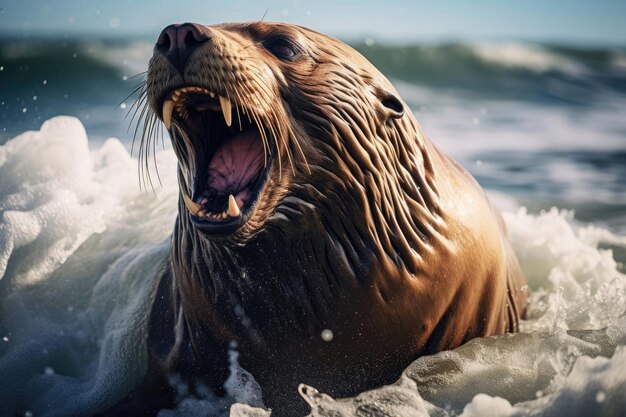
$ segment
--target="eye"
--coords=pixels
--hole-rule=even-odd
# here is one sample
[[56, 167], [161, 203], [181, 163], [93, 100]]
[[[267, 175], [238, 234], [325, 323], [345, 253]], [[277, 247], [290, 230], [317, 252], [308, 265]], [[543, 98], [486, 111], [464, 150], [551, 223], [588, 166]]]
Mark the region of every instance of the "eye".
[[270, 51], [274, 55], [280, 59], [287, 61], [293, 61], [297, 59], [301, 54], [301, 52], [297, 45], [296, 45], [290, 40], [284, 37], [280, 36], [276, 36], [267, 40], [265, 44], [266, 49]]

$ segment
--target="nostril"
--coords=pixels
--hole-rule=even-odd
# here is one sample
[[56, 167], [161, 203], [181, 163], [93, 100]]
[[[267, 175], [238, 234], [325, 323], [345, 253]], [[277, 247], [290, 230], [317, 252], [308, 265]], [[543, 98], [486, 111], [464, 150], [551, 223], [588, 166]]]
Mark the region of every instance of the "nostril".
[[176, 25], [170, 25], [163, 30], [159, 36], [156, 45], [157, 49], [165, 52], [169, 51], [173, 44], [175, 44], [176, 34]]
[[184, 40], [184, 45], [188, 47], [193, 46], [198, 42], [192, 31], [190, 31], [185, 35]]
[[159, 38], [156, 44], [157, 48], [165, 50], [170, 50], [169, 49], [171, 45], [171, 41], [170, 37], [166, 34], [162, 33]]
[[195, 48], [205, 41], [209, 39], [208, 33], [204, 27], [198, 24], [192, 23], [186, 23], [181, 25], [178, 29], [177, 38], [178, 39], [177, 43], [179, 48], [188, 48], [192, 49]]

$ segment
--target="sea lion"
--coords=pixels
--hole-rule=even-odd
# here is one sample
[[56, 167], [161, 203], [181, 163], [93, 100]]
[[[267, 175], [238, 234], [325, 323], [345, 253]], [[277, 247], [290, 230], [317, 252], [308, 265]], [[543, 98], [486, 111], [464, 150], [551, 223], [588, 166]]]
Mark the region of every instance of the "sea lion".
[[229, 347], [237, 347], [241, 366], [251, 372], [262, 388], [264, 401], [275, 415], [296, 416], [305, 412], [305, 404], [297, 395], [298, 384], [305, 383], [336, 397], [349, 396], [394, 381], [409, 363], [421, 355], [454, 348], [473, 338], [516, 331], [525, 306], [524, 277], [508, 241], [502, 219], [470, 174], [435, 147], [427, 138], [390, 82], [361, 55], [341, 41], [302, 27], [278, 23], [254, 22], [208, 26], [191, 23], [168, 26], [160, 35], [148, 68], [146, 91], [147, 110], [163, 121], [178, 159], [179, 211], [171, 241], [171, 256], [166, 263], [150, 319], [148, 345], [151, 358], [146, 382], [110, 414], [141, 410], [152, 413], [173, 397], [158, 392], [167, 388], [163, 375], [175, 373], [193, 386], [199, 380], [219, 391], [228, 374], [227, 355]]

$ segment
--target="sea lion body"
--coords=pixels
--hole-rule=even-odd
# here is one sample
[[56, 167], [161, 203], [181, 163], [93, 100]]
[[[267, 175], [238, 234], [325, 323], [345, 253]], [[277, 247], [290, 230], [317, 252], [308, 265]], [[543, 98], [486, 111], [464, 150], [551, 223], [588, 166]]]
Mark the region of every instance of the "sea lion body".
[[[203, 211], [194, 202], [197, 187], [213, 188], [198, 181], [193, 162], [213, 152], [200, 166], [222, 154], [197, 144], [212, 135], [192, 133], [200, 125], [193, 116], [174, 115], [170, 131], [179, 162], [181, 193], [171, 252], [152, 311], [148, 343], [151, 359], [147, 380], [124, 404], [146, 405], [145, 400], [167, 385], [163, 376], [175, 372], [187, 381], [203, 381], [219, 391], [228, 373], [227, 351], [234, 347], [239, 353], [239, 362], [261, 385], [265, 403], [277, 415], [303, 415], [305, 407], [296, 390], [301, 382], [336, 397], [348, 396], [395, 381], [406, 366], [418, 356], [453, 348], [473, 338], [515, 331], [526, 304], [525, 280], [507, 238], [503, 222], [471, 175], [440, 151], [425, 136], [391, 84], [367, 60], [342, 42], [298, 26], [255, 22], [204, 27], [175, 26], [157, 46], [148, 75], [148, 99], [154, 112], [163, 119], [171, 92], [186, 85], [199, 86], [238, 101], [275, 139], [256, 201], [244, 200], [237, 228], [227, 233], [214, 233], [220, 221], [197, 222]], [[171, 54], [173, 44], [184, 45], [189, 36], [190, 31], [199, 44], [185, 54], [184, 65]], [[271, 44], [277, 36], [298, 46], [294, 59], [283, 46]], [[209, 102], [194, 107], [199, 111], [212, 106]], [[244, 141], [244, 135], [220, 141]]]

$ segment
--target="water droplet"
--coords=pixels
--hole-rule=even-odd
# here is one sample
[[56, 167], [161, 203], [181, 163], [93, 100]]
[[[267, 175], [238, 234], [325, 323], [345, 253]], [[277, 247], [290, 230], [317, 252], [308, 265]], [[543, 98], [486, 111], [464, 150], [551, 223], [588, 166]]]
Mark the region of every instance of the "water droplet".
[[73, 53], [72, 56], [72, 58], [76, 58], [77, 57], [77, 53]]
[[2, 66], [0, 66], [0, 71], [3, 71], [4, 69], [4, 67]]
[[34, 96], [33, 97], [33, 101], [36, 101], [38, 97], [36, 95]]
[[10, 339], [6, 336], [5, 335], [2, 339], [4, 340], [2, 341], [8, 342], [9, 340]]
[[122, 78], [125, 82], [128, 78], [125, 74]]
[[365, 44], [368, 46], [373, 46], [375, 42], [373, 38], [369, 37], [365, 39]]
[[26, 113], [27, 112], [27, 108], [24, 107], [22, 110], [23, 113]]
[[45, 367], [44, 372], [47, 375], [54, 375], [55, 372], [53, 368], [51, 367]]
[[596, 395], [596, 400], [599, 404], [600, 403], [604, 402], [606, 398], [606, 394], [603, 391], [599, 391]]
[[47, 84], [47, 80], [43, 80], [43, 85], [46, 85]]
[[324, 341], [328, 342], [332, 341], [333, 337], [334, 337], [333, 332], [329, 329], [325, 329], [321, 332], [321, 336]]
[[117, 28], [120, 26], [121, 22], [119, 18], [117, 17], [115, 17], [111, 19], [109, 24], [111, 28]]
[[25, 410], [24, 416], [27, 417], [33, 417], [33, 412], [28, 410], [26, 412]]
[[121, 109], [125, 109], [127, 107], [126, 103], [121, 103], [120, 106]]

